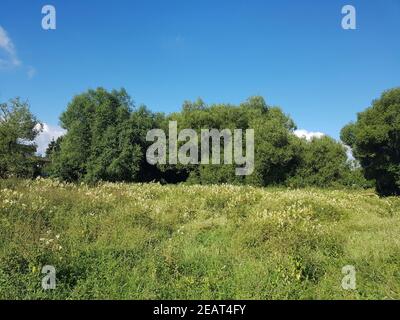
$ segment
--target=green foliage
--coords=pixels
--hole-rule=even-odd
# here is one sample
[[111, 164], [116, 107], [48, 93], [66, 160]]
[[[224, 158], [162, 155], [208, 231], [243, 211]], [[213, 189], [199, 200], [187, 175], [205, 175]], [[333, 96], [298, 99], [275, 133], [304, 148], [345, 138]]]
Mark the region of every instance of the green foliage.
[[255, 174], [246, 177], [246, 182], [254, 185], [263, 186], [279, 184], [283, 183], [293, 172], [296, 166], [298, 159], [298, 138], [293, 134], [293, 130], [296, 128], [293, 121], [278, 108], [274, 107], [270, 107], [266, 113], [261, 116], [255, 115], [250, 124], [250, 128], [254, 128], [256, 133], [255, 138]]
[[38, 121], [32, 114], [29, 109], [29, 105], [17, 98], [7, 103], [0, 104], [0, 178], [12, 176], [19, 177], [32, 177], [35, 173], [35, 169], [37, 162], [34, 156], [36, 150], [36, 146], [33, 141], [41, 130], [41, 125]]
[[54, 137], [52, 140], [49, 144], [46, 150], [45, 154], [48, 159], [51, 159], [56, 154], [60, 152], [61, 148], [61, 143], [63, 139], [63, 136], [61, 136], [55, 140], [54, 141]]
[[350, 170], [349, 164], [347, 162], [346, 148], [343, 145], [329, 137], [325, 136], [321, 138], [314, 138], [310, 141], [302, 140], [301, 143], [299, 162], [294, 175], [288, 179], [288, 184], [292, 186], [301, 187], [308, 186], [329, 187], [336, 186], [339, 184], [343, 184], [345, 176], [349, 174]]
[[[48, 154], [51, 164], [47, 169], [52, 175], [67, 181], [84, 181], [88, 182], [107, 181], [150, 181], [155, 180], [168, 183], [187, 182], [193, 184], [246, 184], [258, 186], [289, 185], [301, 187], [315, 185], [323, 187], [354, 184], [365, 182], [355, 178], [353, 171], [348, 164], [344, 147], [330, 138], [315, 139], [309, 143], [295, 136], [294, 131], [296, 127], [292, 119], [279, 108], [267, 105], [262, 97], [256, 96], [239, 105], [221, 104], [207, 105], [200, 99], [194, 102], [185, 101], [181, 112], [173, 113], [166, 117], [160, 114], [153, 114], [144, 107], [137, 109], [133, 108], [130, 98], [124, 90], [108, 92], [101, 87], [75, 97], [61, 117], [61, 123], [68, 133], [61, 139], [52, 143], [48, 150]], [[221, 165], [163, 165], [151, 166], [146, 162], [145, 155], [149, 143], [144, 140], [149, 129], [161, 128], [168, 134], [168, 121], [178, 121], [178, 131], [188, 128], [194, 129], [200, 138], [202, 129], [216, 129], [220, 131], [228, 129], [233, 133], [235, 129], [255, 129], [255, 169], [253, 174], [248, 176], [236, 176], [236, 164], [224, 165], [224, 140], [221, 139]], [[199, 151], [199, 163], [201, 155]]]
[[367, 179], [374, 179], [377, 191], [382, 195], [400, 195], [400, 88], [396, 88], [383, 93], [380, 99], [374, 101], [371, 107], [358, 114], [358, 118], [355, 123], [351, 123], [343, 128], [341, 134], [341, 139], [347, 144], [352, 147], [355, 158], [359, 161], [363, 169]]
[[[399, 249], [400, 233], [400, 199], [393, 197], [381, 199], [370, 191], [350, 190], [330, 190], [310, 188], [295, 190], [224, 185], [218, 186], [162, 186], [158, 184], [138, 184], [102, 183], [95, 187], [62, 183], [52, 180], [39, 179], [35, 181], [0, 180], [0, 299], [336, 299], [400, 299]], [[41, 287], [42, 267], [46, 265], [53, 265], [56, 269], [57, 286], [55, 290], [44, 291]], [[353, 291], [342, 290], [342, 267], [353, 264], [357, 272], [357, 288]]]
[[[124, 90], [108, 92], [101, 88], [91, 90], [74, 98], [60, 118], [62, 126], [67, 130], [67, 134], [59, 141], [60, 147], [53, 155], [53, 162], [50, 171], [53, 175], [67, 181], [73, 181], [84, 180], [89, 182], [106, 181], [137, 181], [146, 176], [142, 173], [146, 166], [144, 162], [146, 143], [145, 139], [147, 131], [155, 126], [157, 115], [154, 115], [144, 107], [134, 110], [130, 98]], [[148, 170], [156, 170], [147, 166]]]
[[[284, 184], [299, 187], [311, 186], [330, 187], [342, 185], [366, 187], [365, 179], [359, 177], [355, 169], [351, 167], [348, 161], [345, 147], [331, 138], [325, 137], [308, 142], [295, 136], [293, 132], [296, 128], [292, 119], [283, 113], [280, 108], [268, 106], [262, 97], [252, 97], [247, 101], [238, 106], [222, 104], [207, 106], [200, 99], [195, 102], [184, 102], [183, 111], [172, 115], [165, 120], [174, 120], [178, 122], [179, 129], [190, 128], [196, 129], [199, 136], [201, 128], [221, 130], [227, 128], [231, 130], [251, 128], [255, 130], [255, 170], [252, 175], [245, 177], [239, 177], [235, 175], [235, 165], [209, 165], [168, 167], [169, 170], [186, 170], [187, 174], [182, 177], [190, 183], [213, 184], [223, 183], [236, 184], [247, 184], [259, 186], [267, 186]], [[223, 159], [223, 151], [221, 147], [221, 159]]]
[[[236, 165], [219, 165], [179, 166], [175, 169], [186, 170], [189, 182], [193, 183], [212, 184], [225, 183], [263, 185], [277, 184], [283, 182], [295, 163], [296, 151], [294, 143], [297, 138], [292, 134], [295, 127], [293, 121], [278, 108], [267, 105], [262, 97], [252, 97], [238, 106], [226, 104], [219, 104], [206, 106], [202, 100], [193, 103], [185, 102], [183, 106], [182, 112], [173, 114], [166, 119], [177, 121], [179, 130], [189, 128], [196, 130], [200, 137], [200, 129], [216, 129], [221, 130], [229, 128], [233, 134], [234, 129], [255, 129], [255, 172], [248, 177], [240, 177], [235, 174]], [[221, 139], [221, 163], [224, 158], [223, 139]], [[169, 166], [168, 170], [175, 170]]]

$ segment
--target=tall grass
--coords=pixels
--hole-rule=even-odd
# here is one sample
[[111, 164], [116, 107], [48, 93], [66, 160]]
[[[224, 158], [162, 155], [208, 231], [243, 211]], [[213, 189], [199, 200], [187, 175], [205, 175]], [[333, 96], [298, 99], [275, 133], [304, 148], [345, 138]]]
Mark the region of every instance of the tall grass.
[[[368, 191], [307, 189], [295, 190], [228, 186], [163, 186], [156, 184], [103, 184], [96, 187], [65, 184], [49, 180], [27, 181], [0, 181], [0, 299], [391, 299], [400, 298], [400, 198], [381, 199]], [[57, 272], [57, 286], [55, 290], [43, 290], [41, 285], [43, 265], [53, 265]], [[342, 267], [352, 264], [356, 269], [357, 290], [346, 291], [342, 287]]]

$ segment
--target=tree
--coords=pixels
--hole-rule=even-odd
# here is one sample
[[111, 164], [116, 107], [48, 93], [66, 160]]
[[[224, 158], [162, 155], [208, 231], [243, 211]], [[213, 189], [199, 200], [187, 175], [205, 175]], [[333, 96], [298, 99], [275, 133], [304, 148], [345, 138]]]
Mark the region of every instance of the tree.
[[[297, 138], [293, 133], [296, 127], [292, 119], [283, 113], [281, 109], [276, 107], [261, 108], [260, 104], [256, 104], [254, 109], [249, 110], [252, 115], [249, 127], [254, 129], [256, 133], [255, 138], [255, 170], [253, 175], [246, 177], [246, 182], [252, 184], [261, 186], [276, 185], [283, 183], [294, 171], [298, 162], [298, 153]], [[244, 108], [248, 108], [247, 103]]]
[[294, 175], [288, 179], [287, 184], [292, 186], [301, 187], [310, 186], [325, 187], [329, 187], [346, 184], [346, 181], [350, 180], [351, 172], [350, 164], [347, 158], [346, 149], [344, 145], [327, 136], [324, 136], [320, 138], [314, 138], [310, 141], [297, 138], [300, 142], [299, 155], [298, 161]]
[[36, 170], [36, 163], [34, 155], [37, 148], [34, 143], [34, 139], [42, 131], [42, 126], [38, 120], [30, 113], [28, 102], [23, 102], [18, 98], [10, 101], [10, 103], [4, 103], [0, 104], [0, 177], [4, 178], [9, 176], [24, 177], [29, 177], [33, 176]]
[[[293, 132], [295, 128], [294, 122], [277, 107], [268, 106], [263, 98], [255, 95], [240, 105], [218, 104], [208, 106], [200, 99], [193, 103], [185, 102], [181, 112], [170, 115], [167, 119], [177, 121], [178, 125], [178, 131], [185, 128], [190, 128], [196, 130], [199, 137], [201, 129], [214, 129], [221, 130], [228, 129], [232, 132], [236, 129], [255, 129], [255, 170], [253, 174], [248, 176], [237, 176], [235, 172], [236, 164], [228, 165], [224, 164], [216, 165], [182, 165], [166, 166], [165, 172], [175, 172], [180, 181], [188, 179], [193, 183], [214, 184], [219, 183], [248, 184], [265, 186], [282, 183], [290, 173], [294, 171], [297, 154]], [[221, 138], [221, 160], [224, 156], [223, 140]]]
[[63, 139], [63, 136], [59, 136], [55, 141], [54, 138], [53, 138], [46, 149], [45, 154], [46, 158], [50, 159], [55, 154], [60, 152], [62, 139]]
[[358, 114], [357, 121], [349, 124], [342, 129], [341, 136], [342, 141], [351, 147], [354, 155], [362, 167], [366, 178], [374, 180], [376, 189], [379, 194], [383, 196], [394, 195], [400, 195], [400, 88], [395, 88], [385, 92], [381, 95], [380, 99], [373, 101], [372, 106]]
[[[67, 135], [51, 143], [46, 153], [51, 163], [46, 168], [52, 175], [68, 181], [77, 181], [82, 180], [87, 182], [106, 181], [144, 182], [153, 180], [170, 183], [188, 182], [192, 183], [211, 184], [225, 183], [263, 186], [287, 184], [300, 187], [313, 185], [323, 187], [342, 185], [356, 185], [364, 186], [365, 181], [360, 176], [360, 170], [352, 168], [347, 159], [345, 146], [331, 138], [315, 139], [309, 142], [295, 136], [294, 131], [296, 127], [292, 119], [279, 108], [267, 105], [262, 97], [252, 97], [240, 105], [222, 104], [207, 105], [200, 99], [194, 102], [187, 101], [183, 103], [182, 111], [167, 115], [152, 113], [145, 106], [136, 108], [124, 89], [109, 92], [101, 88], [83, 93], [75, 97], [60, 118], [62, 126], [67, 130]], [[169, 136], [169, 121], [177, 121], [178, 131], [188, 128], [193, 129], [200, 138], [202, 129], [209, 130], [216, 129], [217, 137], [209, 137], [209, 155], [214, 154], [212, 142], [220, 143], [219, 164], [208, 165], [201, 161], [201, 152], [197, 152], [198, 161], [188, 164], [164, 164], [150, 165], [146, 159], [146, 150], [153, 143], [146, 141], [147, 133], [152, 129], [162, 129]], [[254, 129], [254, 172], [247, 176], [237, 176], [236, 171], [238, 165], [231, 159], [229, 151], [225, 154], [225, 143], [236, 129], [241, 129], [244, 136], [247, 129]], [[178, 148], [187, 143], [187, 141], [178, 141]], [[227, 137], [220, 137], [221, 132], [226, 129]], [[247, 141], [242, 146], [246, 154], [247, 152]], [[228, 142], [227, 147], [235, 149]]]
[[145, 139], [147, 131], [154, 127], [158, 116], [151, 113], [145, 107], [135, 108], [129, 96], [124, 89], [109, 92], [102, 88], [98, 88], [79, 95], [74, 98], [60, 118], [62, 127], [68, 131], [59, 143], [59, 147], [52, 155], [51, 174], [64, 180], [71, 181], [83, 180], [88, 182], [107, 181], [141, 181], [152, 177], [157, 168], [149, 168], [144, 160], [147, 143]]

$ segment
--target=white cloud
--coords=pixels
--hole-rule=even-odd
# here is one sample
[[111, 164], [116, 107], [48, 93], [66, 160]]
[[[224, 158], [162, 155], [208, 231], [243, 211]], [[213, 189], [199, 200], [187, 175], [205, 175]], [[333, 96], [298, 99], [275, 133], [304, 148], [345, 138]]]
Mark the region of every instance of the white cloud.
[[0, 25], [0, 68], [13, 67], [19, 66], [21, 63], [19, 59], [18, 58], [14, 44], [10, 38], [9, 37], [5, 29], [3, 29]]
[[355, 160], [352, 149], [351, 147], [343, 144], [346, 150], [346, 153], [349, 160]]
[[297, 137], [302, 138], [303, 138], [309, 141], [313, 139], [314, 138], [321, 138], [326, 135], [325, 134], [320, 132], [311, 132], [304, 129], [298, 129], [300, 130], [295, 130], [294, 133]]
[[35, 140], [35, 144], [36, 143], [38, 147], [37, 149], [37, 153], [41, 155], [45, 155], [45, 152], [49, 144], [53, 139], [55, 140], [59, 137], [64, 135], [67, 131], [58, 126], [54, 126], [43, 123], [43, 130], [38, 136]]
[[31, 66], [28, 67], [27, 75], [29, 79], [32, 79], [36, 74], [36, 69]]

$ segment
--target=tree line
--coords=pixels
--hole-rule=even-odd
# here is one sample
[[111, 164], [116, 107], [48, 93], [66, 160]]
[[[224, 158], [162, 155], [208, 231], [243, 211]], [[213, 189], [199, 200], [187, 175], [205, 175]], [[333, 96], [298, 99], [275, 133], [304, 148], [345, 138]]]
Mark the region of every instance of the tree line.
[[[35, 156], [36, 147], [31, 143], [40, 132], [40, 122], [30, 113], [28, 104], [16, 99], [0, 105], [0, 177], [5, 178], [10, 176], [23, 177], [48, 176], [71, 182], [95, 183], [101, 181], [122, 182], [143, 182], [158, 181], [162, 183], [218, 184], [224, 183], [260, 186], [317, 187], [353, 187], [368, 188], [374, 186], [381, 195], [400, 195], [400, 88], [388, 90], [368, 108], [359, 114], [357, 121], [346, 126], [342, 129], [340, 142], [326, 136], [308, 141], [295, 135], [296, 126], [293, 120], [278, 107], [268, 105], [262, 97], [252, 97], [239, 105], [225, 104], [206, 105], [202, 100], [184, 102], [181, 111], [172, 114], [154, 113], [145, 106], [135, 106], [125, 89], [108, 91], [100, 87], [75, 96], [60, 117], [61, 126], [68, 131], [65, 135], [50, 143], [44, 158]], [[146, 134], [152, 129], [162, 129], [167, 133], [169, 121], [177, 121], [179, 131], [188, 127], [199, 132], [203, 129], [255, 129], [255, 148], [254, 173], [248, 176], [236, 176], [235, 165], [169, 164], [150, 165], [146, 160], [146, 150], [152, 144], [146, 140]], [[351, 147], [356, 160], [348, 159], [346, 145]]]

